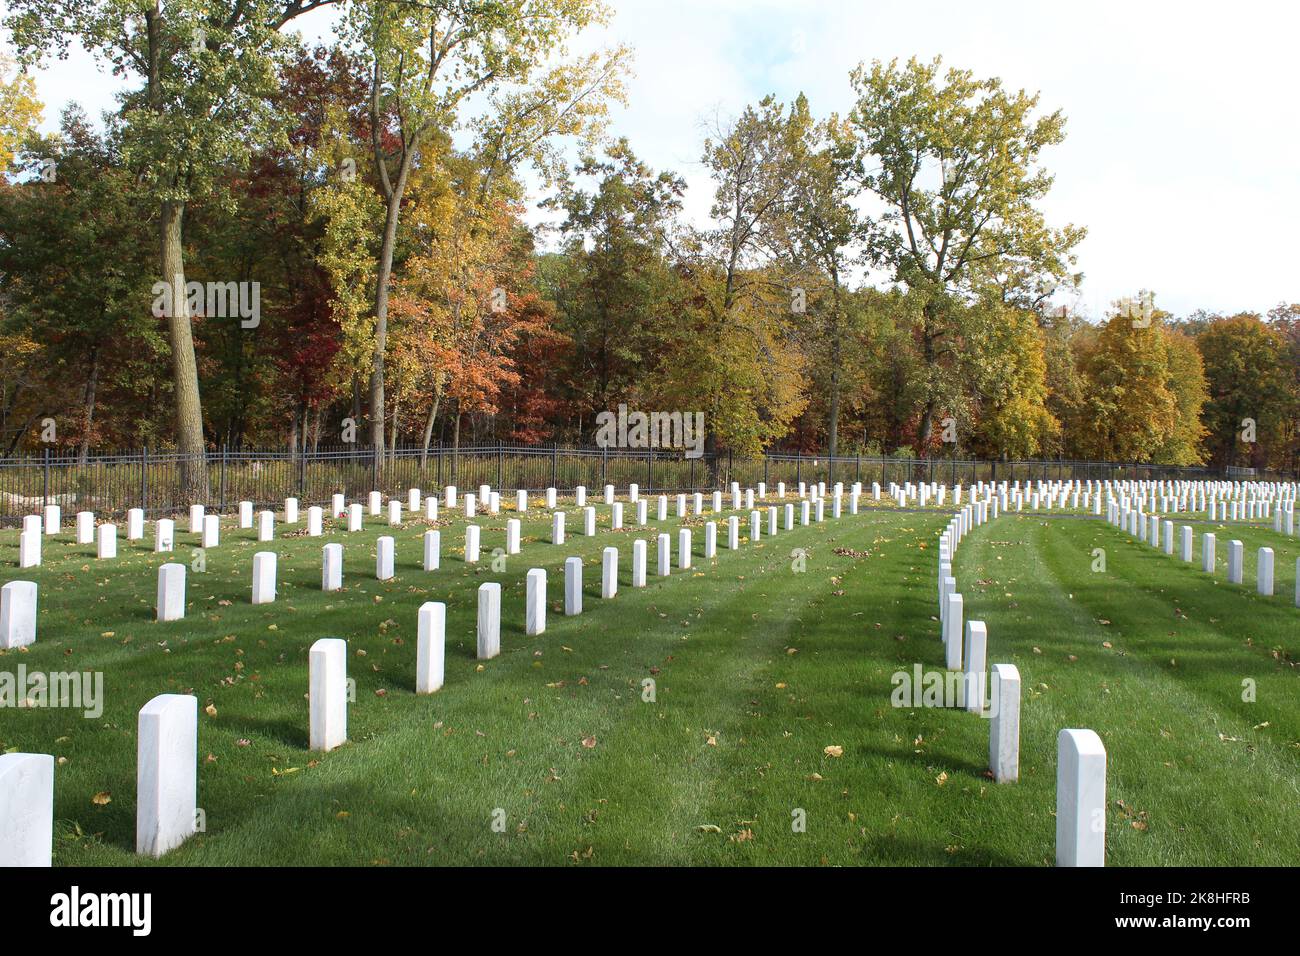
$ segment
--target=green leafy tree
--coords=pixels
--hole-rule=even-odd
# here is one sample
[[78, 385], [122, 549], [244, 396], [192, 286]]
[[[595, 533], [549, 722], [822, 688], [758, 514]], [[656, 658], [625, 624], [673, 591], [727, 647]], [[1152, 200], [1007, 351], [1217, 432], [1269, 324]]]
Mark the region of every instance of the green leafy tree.
[[[271, 100], [276, 90], [274, 66], [284, 42], [279, 29], [303, 13], [331, 4], [335, 0], [168, 0], [90, 0], [15, 0], [6, 21], [22, 61], [35, 63], [51, 52], [65, 59], [74, 40], [111, 67], [115, 74], [138, 82], [122, 96], [123, 147], [126, 164], [137, 170], [157, 212], [161, 281], [177, 290], [185, 288], [184, 223], [187, 206], [212, 194], [223, 170], [245, 165], [253, 144], [272, 138], [279, 125]], [[178, 303], [166, 310], [172, 362], [177, 449], [184, 454], [181, 491], [188, 500], [206, 500], [208, 489], [203, 418], [192, 324], [188, 308]]]
[[859, 140], [864, 187], [886, 207], [872, 238], [872, 255], [923, 300], [915, 332], [924, 382], [917, 438], [921, 445], [929, 444], [937, 412], [960, 403], [955, 369], [964, 352], [980, 346], [962, 323], [972, 314], [958, 305], [998, 277], [1022, 290], [1037, 290], [1068, 277], [1071, 250], [1085, 234], [1078, 228], [1051, 229], [1036, 206], [1052, 185], [1052, 177], [1039, 166], [1041, 153], [1064, 138], [1064, 119], [1059, 111], [1035, 117], [1038, 96], [1004, 90], [1000, 79], [978, 79], [968, 71], [950, 69], [940, 78], [940, 60], [924, 63], [913, 59], [902, 67], [895, 61], [858, 67], [850, 76], [858, 99], [848, 118]]
[[594, 54], [546, 69], [547, 59], [562, 53], [569, 35], [605, 18], [606, 10], [598, 0], [441, 0], [420, 4], [402, 4], [379, 0], [363, 0], [352, 6], [348, 31], [370, 73], [370, 116], [374, 169], [385, 211], [376, 264], [369, 397], [370, 441], [377, 451], [384, 447], [385, 390], [389, 297], [404, 196], [413, 171], [432, 136], [447, 135], [467, 118], [462, 115], [471, 96], [487, 100], [486, 114], [471, 124], [494, 172], [504, 173], [526, 158], [545, 163], [550, 136], [579, 132], [598, 124], [606, 96], [618, 95], [626, 53], [622, 49]]
[[1209, 322], [1194, 339], [1204, 365], [1210, 397], [1203, 412], [1212, 460], [1216, 465], [1267, 465], [1271, 448], [1280, 450], [1286, 441], [1285, 430], [1295, 413], [1295, 395], [1291, 392], [1286, 339], [1280, 331], [1253, 314], [1245, 313]]

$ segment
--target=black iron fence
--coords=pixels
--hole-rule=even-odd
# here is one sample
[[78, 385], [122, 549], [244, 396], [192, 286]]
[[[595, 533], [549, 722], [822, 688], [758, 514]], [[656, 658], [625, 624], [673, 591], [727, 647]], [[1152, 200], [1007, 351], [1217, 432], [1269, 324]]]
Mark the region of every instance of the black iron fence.
[[[499, 490], [617, 486], [620, 490], [635, 482], [644, 494], [712, 490], [736, 481], [745, 486], [829, 482], [898, 483], [922, 481], [969, 484], [979, 481], [1092, 480], [1208, 480], [1226, 477], [1215, 470], [1134, 463], [1071, 461], [994, 461], [769, 454], [756, 458], [739, 458], [727, 453], [690, 458], [680, 451], [623, 449], [589, 447], [493, 445], [452, 448], [399, 448], [385, 454], [382, 461], [369, 449], [353, 446], [301, 452], [285, 450], [221, 449], [206, 453], [206, 505], [225, 511], [246, 499], [261, 507], [278, 507], [286, 497], [297, 497], [303, 506], [327, 503], [332, 494], [343, 493], [351, 500], [372, 490], [396, 496], [413, 487], [432, 491], [450, 483], [467, 490], [486, 483]], [[104, 515], [120, 515], [137, 506], [150, 515], [175, 513], [190, 503], [183, 492], [182, 470], [193, 460], [175, 452], [145, 450], [87, 456], [55, 450], [0, 460], [0, 523], [12, 524], [48, 503], [59, 503], [65, 512], [87, 510]]]

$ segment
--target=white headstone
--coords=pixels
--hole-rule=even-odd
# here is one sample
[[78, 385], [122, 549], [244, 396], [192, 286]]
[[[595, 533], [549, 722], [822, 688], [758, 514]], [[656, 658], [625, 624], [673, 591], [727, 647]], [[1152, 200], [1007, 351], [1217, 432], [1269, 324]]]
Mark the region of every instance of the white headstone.
[[400, 500], [390, 498], [388, 520], [389, 526], [399, 526], [402, 521], [402, 506]]
[[419, 510], [422, 496], [420, 488], [412, 488], [408, 490], [408, 511], [413, 513]]
[[266, 510], [259, 513], [258, 518], [258, 542], [265, 542], [273, 540], [274, 536], [274, 512]]
[[559, 545], [563, 545], [565, 538], [565, 513], [562, 511], [554, 511], [552, 517], [552, 544]]
[[445, 496], [445, 504], [446, 508], [451, 509], [455, 507], [457, 496], [457, 487], [454, 485], [449, 485], [444, 488]]
[[963, 596], [959, 593], [949, 592], [946, 597], [946, 607], [943, 625], [946, 667], [950, 670], [962, 670], [963, 636]]
[[11, 650], [34, 643], [36, 635], [38, 596], [38, 585], [33, 581], [9, 581], [0, 588], [0, 649]]
[[546, 628], [547, 572], [540, 568], [529, 569], [526, 578], [526, 635], [533, 636], [543, 634]]
[[521, 524], [519, 519], [512, 518], [507, 520], [506, 527], [506, 553], [510, 555], [520, 554]]
[[128, 520], [127, 537], [129, 541], [139, 540], [143, 538], [144, 534], [144, 513], [142, 509], [138, 508], [129, 509], [127, 516]]
[[964, 706], [967, 711], [978, 714], [983, 714], [986, 695], [987, 681], [986, 666], [987, 630], [984, 621], [971, 621], [966, 624], [964, 655]]
[[659, 576], [668, 576], [671, 572], [671, 540], [669, 534], [662, 533], [657, 536], [657, 572]]
[[346, 502], [346, 496], [342, 493], [333, 493], [331, 497], [331, 516], [337, 518], [344, 515], [347, 507]]
[[330, 751], [347, 741], [347, 712], [348, 694], [346, 660], [347, 642], [338, 638], [322, 638], [314, 642], [309, 651], [309, 749], [315, 751]]
[[480, 543], [480, 528], [476, 525], [466, 525], [464, 535], [464, 561], [467, 563], [475, 563], [479, 561]]
[[678, 533], [678, 565], [680, 569], [685, 570], [691, 568], [692, 552], [692, 536], [690, 528], [681, 528]]
[[623, 503], [619, 502], [614, 502], [611, 506], [611, 528], [614, 530], [622, 530], [623, 526]]
[[1216, 564], [1215, 551], [1215, 535], [1212, 533], [1203, 533], [1202, 538], [1202, 566], [1203, 572], [1210, 573], [1214, 572]]
[[614, 547], [607, 547], [603, 550], [602, 559], [602, 599], [610, 599], [616, 596], [617, 590], [618, 568], [618, 549]]
[[343, 572], [343, 546], [339, 543], [331, 543], [323, 547], [322, 580], [322, 590], [327, 592], [341, 589]]
[[370, 516], [378, 516], [382, 509], [382, 494], [378, 491], [371, 491], [368, 496], [368, 507]]
[[189, 533], [194, 534], [201, 534], [204, 528], [205, 510], [204, 505], [198, 504], [194, 504], [189, 507]]
[[717, 525], [715, 521], [707, 521], [704, 527], [704, 558], [707, 560], [712, 560], [716, 558], [717, 546]]
[[363, 506], [359, 503], [353, 503], [347, 508], [348, 520], [348, 532], [358, 532], [362, 530], [364, 525], [364, 511]]
[[[632, 555], [632, 587], [637, 588], [646, 587], [647, 544], [645, 540], [639, 539], [633, 542]], [[1300, 586], [1298, 586], [1298, 595], [1300, 595]], [[1300, 606], [1300, 600], [1297, 605]]]
[[238, 503], [239, 525], [239, 529], [251, 529], [253, 526], [254, 509], [253, 502], [245, 500]]
[[1234, 539], [1229, 541], [1228, 552], [1228, 581], [1233, 584], [1241, 584], [1243, 580], [1244, 549], [1243, 542]]
[[176, 847], [196, 832], [197, 789], [197, 698], [191, 695], [163, 694], [152, 698], [138, 714], [136, 853], [157, 858]]
[[0, 753], [0, 870], [15, 867], [52, 867], [54, 803], [54, 758], [51, 754]]
[[202, 548], [215, 548], [219, 545], [220, 531], [220, 520], [218, 515], [206, 515], [203, 520]]
[[1274, 589], [1274, 550], [1267, 547], [1261, 547], [1258, 552], [1257, 563], [1257, 590], [1259, 594], [1266, 596], [1272, 596]]
[[582, 581], [583, 563], [581, 558], [576, 556], [566, 558], [564, 566], [565, 574], [565, 616], [580, 615], [582, 611]]
[[284, 502], [284, 512], [285, 516], [284, 520], [286, 524], [296, 524], [299, 519], [299, 506], [298, 499], [294, 498], [286, 498]]
[[425, 498], [425, 518], [430, 521], [434, 521], [438, 520], [438, 500], [436, 496], [431, 495]]
[[526, 489], [519, 489], [516, 494], [516, 510], [522, 514], [527, 513], [528, 507], [528, 495]]
[[1018, 781], [1019, 723], [1021, 691], [1021, 682], [1018, 668], [1013, 664], [999, 663], [992, 666], [990, 690], [990, 749], [989, 766], [997, 783]]
[[158, 574], [156, 612], [158, 621], [170, 621], [182, 619], [185, 613], [185, 588], [186, 566], [178, 563], [167, 563], [160, 566]]
[[97, 527], [97, 554], [99, 559], [111, 559], [117, 557], [117, 527], [112, 524], [104, 524]]
[[94, 513], [87, 511], [83, 511], [76, 514], [76, 535], [78, 544], [90, 544], [94, 542]]
[[174, 522], [170, 519], [159, 519], [155, 524], [155, 553], [173, 551], [174, 533]]
[[728, 526], [728, 548], [731, 550], [738, 550], [739, 546], [739, 520], [738, 516], [733, 515], [728, 517], [727, 528]]
[[418, 611], [417, 626], [417, 649], [416, 694], [431, 694], [440, 689], [444, 682], [445, 648], [445, 604], [441, 602], [424, 602]]
[[478, 659], [483, 662], [500, 654], [500, 584], [495, 581], [486, 581], [486, 583], [478, 585]]
[[1062, 729], [1058, 735], [1057, 796], [1056, 819], [1056, 865], [1065, 867], [1103, 866], [1105, 853], [1106, 787], [1106, 752], [1099, 736], [1093, 730], [1075, 729]]
[[308, 507], [308, 532], [309, 536], [321, 536], [323, 533], [323, 519], [322, 508], [315, 506]]
[[252, 604], [257, 605], [275, 602], [276, 588], [277, 555], [273, 552], [256, 552], [253, 559]]
[[395, 540], [390, 536], [381, 536], [377, 539], [376, 558], [376, 580], [385, 581], [391, 579], [394, 575]]

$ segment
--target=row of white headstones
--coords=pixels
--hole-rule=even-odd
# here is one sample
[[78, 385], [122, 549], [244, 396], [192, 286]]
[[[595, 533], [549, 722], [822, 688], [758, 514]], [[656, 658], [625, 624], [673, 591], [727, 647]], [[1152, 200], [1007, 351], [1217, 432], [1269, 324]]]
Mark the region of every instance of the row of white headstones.
[[[1013, 664], [994, 664], [986, 675], [987, 631], [984, 621], [967, 621], [963, 640], [963, 597], [957, 590], [951, 564], [957, 545], [969, 531], [1008, 510], [1009, 503], [1021, 510], [1020, 498], [1004, 486], [976, 484], [970, 503], [954, 516], [940, 538], [938, 583], [941, 629], [947, 669], [962, 672], [962, 703], [969, 712], [983, 713], [986, 683], [991, 711], [989, 766], [996, 782], [1014, 782], [1018, 777], [1020, 674]], [[1162, 529], [1165, 554], [1174, 554], [1174, 523], [1155, 511], [1166, 514], [1193, 511], [1204, 512], [1210, 520], [1259, 520], [1272, 516], [1274, 531], [1294, 534], [1295, 484], [1278, 483], [1247, 490], [1237, 483], [1201, 483], [1119, 482], [1099, 490], [1082, 488], [1078, 482], [1063, 482], [1033, 491], [1032, 508], [1079, 507], [1081, 493], [1085, 510], [1091, 497], [1094, 513], [1099, 513], [1104, 489], [1109, 522], [1159, 549]], [[1090, 729], [1062, 729], [1058, 735], [1056, 860], [1060, 866], [1104, 866], [1106, 753], [1100, 737]], [[1257, 591], [1272, 596], [1274, 584], [1274, 551], [1264, 546], [1258, 552]], [[1230, 583], [1243, 583], [1243, 544], [1235, 539], [1229, 543], [1228, 575]], [[1215, 534], [1202, 533], [1203, 571], [1215, 572]], [[1181, 559], [1192, 563], [1193, 528], [1184, 524], [1181, 530]], [[1300, 562], [1297, 558], [1296, 606], [1300, 606]]]
[[[996, 783], [1012, 783], [1018, 781], [1021, 680], [1018, 668], [1012, 663], [994, 663], [986, 674], [988, 635], [985, 621], [966, 621], [963, 640], [964, 601], [954, 577], [952, 561], [959, 544], [971, 530], [997, 518], [1007, 510], [1009, 496], [992, 486], [974, 487], [971, 502], [956, 513], [940, 536], [938, 578], [939, 616], [946, 668], [962, 674], [960, 706], [977, 715], [984, 715], [987, 689], [990, 714], [989, 766]], [[1104, 866], [1106, 752], [1099, 736], [1090, 729], [1062, 729], [1058, 735], [1056, 842], [1056, 862], [1059, 867]], [[1048, 490], [1034, 507], [1036, 511], [1040, 504], [1049, 509], [1068, 501], [1073, 491], [1063, 495], [1061, 486]], [[1100, 504], [1101, 496], [1088, 495]]]
[[[963, 671], [964, 708], [982, 714], [985, 705], [987, 632], [984, 622], [968, 621], [963, 646], [962, 599], [951, 571], [956, 547], [969, 530], [1028, 500], [1032, 509], [1089, 506], [1099, 512], [1104, 490], [1113, 521], [1128, 513], [1136, 533], [1136, 508], [1126, 513], [1113, 495], [1155, 495], [1155, 483], [1120, 483], [1042, 482], [1025, 489], [1005, 483], [972, 485], [971, 500], [951, 521], [940, 537], [939, 581], [941, 627], [947, 668]], [[167, 694], [152, 699], [140, 712], [138, 729], [137, 852], [158, 857], [193, 834], [196, 801], [197, 697]], [[1057, 863], [1066, 867], [1104, 864], [1105, 750], [1094, 731], [1066, 729], [1058, 737]], [[49, 865], [52, 845], [53, 755], [7, 754], [0, 756], [0, 865]], [[312, 750], [330, 750], [347, 740], [346, 641], [327, 637], [314, 643], [309, 654], [309, 741]], [[1014, 664], [993, 664], [991, 681], [990, 766], [998, 783], [1018, 780], [1020, 677]], [[443, 686], [446, 604], [428, 601], [419, 609], [416, 693], [432, 693]], [[0, 647], [24, 646], [35, 639], [36, 583], [14, 581], [0, 592]], [[489, 581], [478, 592], [477, 657], [488, 660], [500, 653], [500, 584]], [[158, 619], [167, 622], [184, 616], [185, 565], [165, 564], [159, 570]], [[546, 571], [536, 567], [527, 573], [526, 634], [537, 635], [545, 630]], [[253, 603], [274, 601], [276, 554], [259, 551], [254, 557]], [[891, 485], [890, 493], [900, 506], [945, 502], [946, 485]], [[565, 614], [580, 614], [582, 607], [582, 558], [565, 560]], [[824, 520], [825, 486], [801, 487], [801, 523]], [[326, 591], [341, 588], [342, 544], [325, 546], [322, 586]], [[194, 507], [190, 526], [210, 548], [219, 541], [218, 518]], [[617, 589], [618, 549], [610, 547], [602, 555], [602, 598], [613, 598]], [[386, 536], [378, 539], [376, 577], [392, 578], [394, 540]], [[499, 495], [484, 486], [463, 498], [466, 517], [473, 518], [479, 500], [488, 500], [490, 514], [499, 511]], [[646, 541], [633, 542], [633, 587], [645, 586]], [[662, 533], [657, 538], [659, 575], [671, 573], [671, 537]], [[439, 565], [439, 531], [424, 534], [426, 571]], [[614, 500], [614, 486], [605, 486], [605, 502], [611, 506], [611, 531], [622, 527], [622, 503]], [[690, 568], [691, 529], [678, 532], [679, 568]], [[477, 561], [477, 526], [467, 526], [465, 560]], [[716, 556], [716, 522], [705, 524], [705, 559]], [[94, 515], [78, 514], [78, 540], [88, 544]], [[564, 513], [554, 510], [552, 543], [564, 543]], [[518, 518], [507, 523], [507, 549], [518, 554]], [[646, 502], [631, 485], [628, 496], [644, 526]], [[728, 518], [729, 549], [738, 549], [739, 517]], [[309, 534], [321, 534], [321, 508], [308, 511]], [[759, 541], [762, 514], [751, 509], [750, 540]], [[361, 505], [348, 507], [349, 530], [360, 530]], [[263, 511], [259, 539], [270, 540], [273, 515]], [[46, 510], [42, 530], [57, 534], [59, 515]], [[1293, 499], [1284, 492], [1260, 504], [1293, 507]], [[240, 527], [251, 527], [252, 503], [240, 504]], [[595, 535], [595, 508], [585, 507], [585, 534]], [[286, 523], [297, 523], [297, 501], [288, 499], [285, 510]], [[375, 491], [368, 497], [371, 515], [381, 514], [382, 497]], [[400, 524], [400, 501], [389, 501], [389, 523]], [[425, 499], [425, 516], [437, 520], [437, 497]], [[778, 508], [768, 507], [769, 534], [777, 533]], [[835, 486], [832, 516], [840, 517], [842, 486]], [[861, 487], [853, 486], [849, 512], [857, 514]], [[784, 508], [786, 530], [794, 528], [793, 503]], [[344, 502], [336, 494], [330, 508], [336, 516], [344, 514]], [[677, 515], [685, 518], [687, 495], [677, 495]], [[659, 496], [658, 519], [666, 519], [667, 497]], [[448, 509], [456, 505], [456, 488], [445, 489]], [[556, 490], [546, 489], [547, 508], [556, 508]], [[527, 492], [520, 491], [516, 509], [527, 512]], [[419, 490], [410, 490], [411, 511], [419, 509]], [[160, 518], [171, 550], [171, 521]], [[732, 483], [732, 504], [740, 506], [740, 488]], [[702, 513], [703, 495], [696, 493], [693, 512]], [[720, 511], [722, 492], [713, 492], [714, 511]], [[585, 505], [585, 488], [574, 495], [579, 508]], [[754, 507], [754, 490], [744, 495], [746, 508]], [[952, 498], [960, 504], [963, 489], [957, 485]], [[1196, 507], [1196, 489], [1183, 489]], [[1240, 541], [1236, 546], [1238, 584], [1240, 575]], [[1184, 551], [1188, 550], [1190, 528], [1184, 528]], [[872, 497], [880, 501], [881, 487], [875, 484]], [[1209, 492], [1210, 508], [1221, 495]]]
[[[139, 854], [158, 857], [182, 843], [195, 832], [197, 800], [197, 697], [165, 693], [150, 700], [138, 715], [136, 849]], [[52, 859], [54, 757], [47, 754], [0, 754], [0, 866], [50, 866]], [[322, 637], [309, 650], [309, 748], [316, 751], [330, 751], [347, 741], [347, 702], [346, 641]], [[429, 694], [441, 689], [444, 677], [446, 604], [426, 601], [418, 611], [416, 693]], [[36, 583], [14, 581], [0, 589], [7, 647], [28, 645], [35, 639]], [[500, 583], [487, 581], [478, 588], [476, 657], [487, 660], [500, 654]], [[185, 565], [165, 564], [159, 568], [158, 621], [178, 620], [184, 616]], [[530, 636], [545, 632], [547, 571], [536, 567], [527, 572], [525, 631]], [[254, 554], [253, 604], [275, 600], [275, 553]], [[582, 558], [575, 556], [565, 559], [565, 615], [582, 613]], [[800, 489], [800, 524], [823, 521], [826, 501], [824, 486]], [[342, 544], [332, 543], [324, 548], [323, 589], [341, 589]], [[602, 599], [617, 595], [618, 548], [608, 547], [602, 553]], [[378, 538], [376, 577], [383, 581], [393, 576], [393, 537]], [[633, 541], [632, 586], [645, 587], [647, 541]], [[666, 533], [657, 535], [659, 576], [671, 575], [671, 537]], [[426, 571], [439, 568], [439, 531], [424, 533]], [[691, 568], [692, 531], [678, 529], [678, 568]], [[716, 558], [717, 523], [704, 524], [704, 558]], [[739, 516], [728, 517], [728, 549], [739, 550]], [[750, 510], [750, 543], [761, 541], [762, 512]], [[620, 505], [609, 486], [605, 496], [611, 507], [610, 530], [618, 530]], [[564, 542], [564, 512], [554, 511], [553, 540], [556, 545]], [[768, 534], [778, 533], [778, 507], [768, 506]], [[841, 515], [842, 487], [837, 487], [831, 500], [833, 518]], [[587, 535], [595, 535], [594, 506], [585, 507]], [[850, 513], [858, 513], [861, 488], [855, 485], [850, 494]], [[784, 505], [785, 529], [794, 529], [794, 503]], [[206, 531], [215, 516], [195, 515], [193, 523]], [[465, 513], [473, 518], [476, 502], [466, 494]], [[518, 519], [512, 519], [514, 553], [518, 553]], [[685, 495], [678, 496], [678, 516], [686, 516]], [[666, 497], [659, 497], [659, 519], [666, 519]], [[380, 514], [376, 493], [371, 493], [371, 514]], [[739, 486], [732, 484], [733, 505], [741, 502]], [[754, 506], [753, 489], [744, 493], [746, 506]], [[454, 508], [456, 491], [449, 487], [446, 500]], [[426, 514], [437, 515], [436, 499], [432, 498]], [[548, 506], [555, 507], [554, 489], [547, 489]], [[702, 513], [701, 495], [695, 495], [695, 514]], [[527, 498], [521, 493], [518, 510], [527, 511]], [[721, 493], [714, 493], [713, 504], [721, 511]], [[335, 501], [333, 510], [343, 514], [343, 503]], [[577, 501], [585, 501], [584, 489], [578, 489]], [[390, 504], [390, 520], [400, 514]], [[467, 548], [466, 561], [478, 560]]]
[[[1175, 524], [1156, 513], [1147, 514], [1136, 508], [1122, 508], [1115, 503], [1107, 514], [1110, 523], [1150, 546], [1172, 556], [1175, 548]], [[1275, 551], [1269, 547], [1260, 547], [1257, 552], [1256, 573], [1256, 591], [1263, 596], [1273, 596], [1275, 580]], [[1228, 582], [1243, 585], [1244, 565], [1244, 546], [1242, 541], [1233, 539], [1228, 542]], [[1216, 569], [1216, 534], [1203, 531], [1201, 538], [1202, 571], [1213, 575]], [[1186, 563], [1193, 563], [1194, 528], [1184, 524], [1179, 530], [1179, 558]], [[1288, 509], [1274, 513], [1274, 531], [1294, 534], [1294, 512]], [[1296, 562], [1295, 606], [1300, 607], [1300, 556]]]

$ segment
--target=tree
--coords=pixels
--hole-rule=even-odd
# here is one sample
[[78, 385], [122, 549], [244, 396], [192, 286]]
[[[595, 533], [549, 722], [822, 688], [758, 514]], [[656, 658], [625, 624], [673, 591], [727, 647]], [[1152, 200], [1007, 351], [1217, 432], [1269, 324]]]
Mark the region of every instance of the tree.
[[801, 381], [804, 362], [792, 344], [790, 300], [786, 281], [775, 266], [791, 208], [790, 184], [796, 164], [785, 107], [769, 95], [755, 107], [748, 107], [733, 121], [716, 120], [704, 146], [703, 161], [716, 185], [711, 212], [716, 228], [687, 238], [678, 251], [678, 264], [691, 284], [690, 299], [684, 307], [684, 319], [673, 332], [679, 349], [664, 390], [679, 402], [689, 399], [704, 405], [707, 452], [716, 452], [720, 440], [739, 451], [754, 452], [781, 435], [806, 404]]
[[1046, 408], [1047, 388], [1043, 335], [1031, 313], [987, 301], [976, 307], [984, 313], [979, 318], [985, 330], [982, 337], [985, 346], [973, 354], [970, 374], [974, 391], [978, 398], [978, 410], [971, 446], [981, 456], [1016, 459], [1034, 457], [1060, 428], [1059, 423]]
[[789, 218], [783, 220], [792, 261], [805, 285], [826, 285], [827, 291], [811, 314], [817, 326], [811, 345], [814, 366], [826, 369], [828, 450], [832, 479], [839, 446], [839, 427], [847, 340], [855, 331], [849, 321], [863, 313], [845, 308], [845, 281], [855, 249], [867, 230], [851, 203], [854, 181], [862, 176], [849, 126], [834, 115], [822, 123], [812, 122], [805, 97], [798, 96], [789, 116], [789, 137], [793, 154]]
[[[55, 416], [65, 441], [76, 440], [83, 462], [97, 436], [95, 416], [103, 374], [113, 354], [157, 354], [164, 346], [155, 332], [155, 322], [139, 305], [148, 301], [145, 217], [129, 171], [123, 167], [118, 148], [119, 129], [113, 125], [102, 139], [76, 106], [63, 111], [60, 134], [27, 140], [27, 179], [0, 191], [0, 286], [7, 302], [9, 330], [43, 346], [45, 413]], [[68, 403], [76, 409], [63, 423], [60, 381], [77, 386]], [[44, 163], [57, 172], [49, 182], [38, 173]]]
[[0, 172], [7, 170], [14, 162], [21, 145], [41, 121], [42, 105], [37, 97], [33, 78], [29, 74], [17, 72], [11, 80], [8, 75], [15, 65], [11, 58], [0, 55]]
[[[185, 289], [184, 222], [187, 205], [209, 194], [222, 169], [244, 166], [252, 143], [272, 136], [277, 118], [269, 100], [275, 91], [273, 64], [283, 42], [278, 30], [301, 14], [331, 4], [336, 0], [169, 0], [165, 8], [160, 0], [16, 0], [6, 21], [23, 62], [37, 62], [52, 50], [62, 59], [74, 37], [87, 51], [109, 63], [117, 76], [135, 76], [142, 85], [123, 94], [124, 152], [127, 163], [138, 170], [158, 213], [161, 282], [175, 290]], [[209, 492], [197, 364], [189, 308], [173, 298], [173, 306], [165, 309], [171, 348], [177, 448], [182, 454], [182, 496], [189, 501], [205, 501]]]
[[978, 80], [968, 71], [949, 69], [940, 81], [940, 59], [925, 64], [913, 59], [901, 68], [896, 61], [855, 68], [851, 76], [857, 99], [848, 119], [859, 138], [863, 188], [882, 200], [886, 210], [871, 238], [871, 256], [891, 269], [894, 277], [920, 296], [923, 303], [915, 332], [925, 380], [917, 441], [928, 446], [937, 410], [953, 403], [954, 368], [965, 349], [980, 347], [961, 325], [970, 313], [955, 307], [997, 276], [1023, 289], [1041, 289], [1067, 277], [1071, 251], [1085, 233], [1071, 225], [1057, 231], [1048, 227], [1035, 205], [1048, 192], [1053, 178], [1038, 166], [1041, 151], [1064, 140], [1064, 119], [1059, 111], [1035, 118], [1038, 96], [1005, 91], [997, 78]]
[[1137, 321], [1128, 309], [1119, 306], [1094, 339], [1083, 347], [1079, 360], [1084, 383], [1084, 397], [1073, 425], [1081, 454], [1098, 460], [1137, 461], [1179, 465], [1199, 464], [1204, 458], [1199, 445], [1205, 433], [1199, 416], [1206, 397], [1205, 381], [1199, 357], [1189, 339], [1166, 328], [1167, 315], [1157, 310]]
[[1267, 465], [1270, 451], [1285, 444], [1283, 428], [1294, 418], [1295, 398], [1290, 389], [1285, 337], [1255, 314], [1245, 313], [1209, 322], [1194, 340], [1204, 366], [1209, 396], [1203, 419], [1208, 430], [1212, 461], [1219, 465]]
[[371, 445], [378, 451], [383, 448], [389, 294], [403, 201], [411, 174], [431, 136], [450, 133], [466, 100], [477, 95], [490, 101], [489, 118], [480, 122], [479, 135], [495, 171], [509, 170], [521, 159], [536, 155], [541, 143], [551, 135], [576, 132], [599, 115], [603, 97], [617, 94], [626, 52], [618, 50], [554, 67], [537, 79], [542, 64], [562, 47], [569, 34], [606, 17], [605, 8], [596, 0], [434, 0], [422, 5], [397, 4], [382, 0], [356, 3], [350, 30], [370, 70], [370, 116], [373, 160], [385, 213], [375, 273], [374, 327], [369, 389]]
[[680, 211], [685, 182], [668, 171], [657, 173], [639, 161], [624, 138], [608, 146], [605, 158], [583, 156], [574, 171], [574, 176], [597, 180], [593, 190], [587, 191], [566, 175], [557, 194], [542, 205], [566, 213], [559, 228], [564, 240], [562, 256], [555, 257], [545, 274], [545, 292], [556, 299], [561, 331], [574, 345], [571, 385], [579, 414], [593, 414], [642, 395], [644, 381], [656, 369], [656, 350], [663, 337], [660, 326], [669, 310], [679, 280], [664, 257], [674, 216]]

